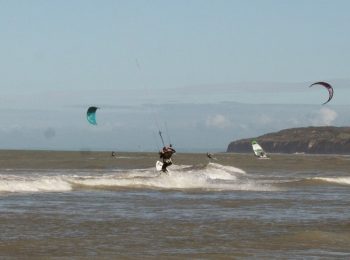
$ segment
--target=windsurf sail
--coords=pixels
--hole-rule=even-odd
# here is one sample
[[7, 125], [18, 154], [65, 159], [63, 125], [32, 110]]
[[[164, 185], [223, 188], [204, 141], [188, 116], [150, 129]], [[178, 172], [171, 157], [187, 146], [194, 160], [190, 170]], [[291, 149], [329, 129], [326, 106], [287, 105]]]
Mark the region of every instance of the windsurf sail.
[[266, 153], [263, 149], [257, 142], [258, 141], [254, 140], [252, 142], [252, 148], [255, 155], [260, 158], [267, 158], [267, 154]]
[[98, 108], [99, 107], [97, 107], [92, 106], [88, 108], [87, 113], [87, 119], [89, 123], [93, 125], [97, 125], [96, 118], [96, 112]]
[[328, 90], [329, 94], [328, 100], [324, 103], [323, 104], [323, 105], [329, 102], [333, 97], [334, 92], [333, 88], [329, 83], [325, 82], [316, 82], [312, 84], [308, 87], [311, 87], [315, 85], [320, 85], [324, 87]]

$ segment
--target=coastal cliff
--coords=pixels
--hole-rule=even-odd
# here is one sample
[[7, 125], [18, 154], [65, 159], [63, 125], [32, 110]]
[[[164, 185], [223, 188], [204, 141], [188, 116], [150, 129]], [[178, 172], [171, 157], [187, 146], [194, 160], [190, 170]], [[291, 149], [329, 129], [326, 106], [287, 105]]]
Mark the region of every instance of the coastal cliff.
[[227, 152], [248, 153], [252, 153], [251, 141], [256, 139], [267, 153], [297, 153], [320, 154], [350, 154], [350, 127], [334, 127], [330, 126], [328, 127], [315, 127], [297, 128], [287, 129], [274, 133], [269, 133], [261, 136], [238, 140], [232, 142], [228, 145]]

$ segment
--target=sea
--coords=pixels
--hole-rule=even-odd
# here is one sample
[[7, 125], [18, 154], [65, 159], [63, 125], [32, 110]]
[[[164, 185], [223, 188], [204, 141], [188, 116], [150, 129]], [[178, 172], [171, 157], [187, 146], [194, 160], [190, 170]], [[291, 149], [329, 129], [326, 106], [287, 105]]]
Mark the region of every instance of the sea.
[[156, 172], [155, 164], [158, 159], [158, 153], [137, 153], [117, 152], [114, 157], [108, 152], [10, 151], [0, 151], [0, 259], [350, 259], [350, 156], [337, 155], [271, 154], [269, 159], [258, 159], [251, 154], [217, 153], [210, 159], [203, 153], [178, 153], [173, 156], [173, 164], [167, 173]]

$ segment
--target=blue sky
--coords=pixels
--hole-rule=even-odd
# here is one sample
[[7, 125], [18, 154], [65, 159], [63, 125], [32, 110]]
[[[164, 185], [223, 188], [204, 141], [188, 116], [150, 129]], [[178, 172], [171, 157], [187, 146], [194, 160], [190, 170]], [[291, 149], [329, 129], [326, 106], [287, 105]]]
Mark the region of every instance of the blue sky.
[[[238, 138], [246, 138], [285, 128], [312, 125], [349, 125], [350, 117], [345, 112], [350, 105], [348, 101], [350, 81], [349, 72], [350, 62], [349, 1], [300, 0], [292, 1], [269, 0], [261, 1], [204, 1], [106, 1], [8, 1], [0, 0], [0, 72], [0, 107], [4, 112], [3, 124], [0, 128], [0, 148], [4, 149], [135, 150], [156, 150], [159, 142], [153, 133], [167, 125], [172, 141], [184, 151], [225, 150], [229, 142]], [[326, 106], [320, 106], [327, 98], [327, 92], [321, 88], [308, 88], [309, 84], [321, 80], [331, 82], [335, 89], [334, 99]], [[99, 106], [97, 127], [89, 126], [85, 119], [85, 111], [90, 104]]]

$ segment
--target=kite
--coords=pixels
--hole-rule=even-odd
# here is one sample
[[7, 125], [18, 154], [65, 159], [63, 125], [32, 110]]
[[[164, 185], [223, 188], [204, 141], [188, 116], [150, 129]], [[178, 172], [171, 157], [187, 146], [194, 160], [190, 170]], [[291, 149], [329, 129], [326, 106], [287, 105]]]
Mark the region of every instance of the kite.
[[87, 111], [87, 119], [89, 123], [93, 125], [97, 125], [96, 118], [96, 112], [98, 108], [99, 107], [97, 107], [91, 106], [93, 107], [89, 107]]
[[312, 84], [308, 87], [311, 87], [315, 85], [320, 85], [324, 87], [328, 90], [329, 94], [329, 96], [328, 100], [324, 103], [323, 104], [323, 105], [327, 103], [332, 99], [334, 92], [333, 88], [329, 83], [325, 82], [316, 82]]

